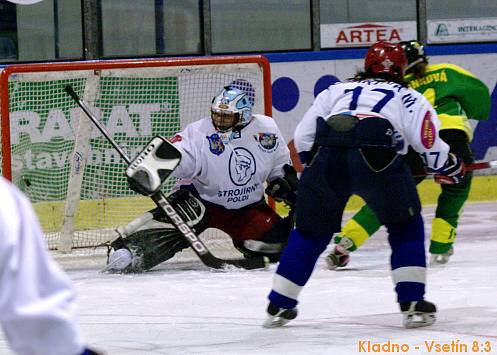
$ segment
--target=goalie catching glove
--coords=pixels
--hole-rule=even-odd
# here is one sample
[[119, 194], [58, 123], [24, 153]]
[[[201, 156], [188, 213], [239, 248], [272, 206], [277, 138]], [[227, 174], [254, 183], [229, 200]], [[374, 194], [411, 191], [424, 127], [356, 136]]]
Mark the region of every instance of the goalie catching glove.
[[440, 184], [458, 184], [462, 182], [464, 178], [466, 170], [464, 163], [460, 158], [453, 154], [449, 152], [447, 160], [442, 169], [436, 172], [434, 176], [435, 181]]
[[283, 168], [285, 174], [283, 178], [277, 178], [270, 182], [265, 191], [267, 195], [272, 197], [275, 201], [280, 202], [284, 202], [292, 207], [295, 205], [296, 200], [296, 196], [298, 184], [298, 180], [296, 171], [292, 165], [285, 164]]
[[174, 145], [161, 136], [157, 136], [152, 139], [137, 157], [131, 162], [126, 170], [125, 174], [128, 180], [129, 185], [132, 190], [146, 196], [151, 196], [160, 190], [166, 180], [181, 161], [181, 153]]

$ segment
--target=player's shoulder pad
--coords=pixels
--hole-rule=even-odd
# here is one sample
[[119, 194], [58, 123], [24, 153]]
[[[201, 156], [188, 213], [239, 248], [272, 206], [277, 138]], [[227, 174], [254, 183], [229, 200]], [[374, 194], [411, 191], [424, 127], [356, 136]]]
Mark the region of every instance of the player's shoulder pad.
[[463, 68], [455, 64], [447, 63], [442, 63], [438, 64], [433, 64], [428, 66], [427, 69], [427, 73], [428, 75], [431, 71], [444, 70], [453, 71], [459, 74], [471, 77], [477, 78], [474, 74]]
[[345, 84], [349, 82], [349, 81], [345, 80], [347, 81], [337, 81], [329, 85], [326, 89], [321, 91], [321, 92], [325, 92], [327, 90], [333, 90], [336, 86], [340, 86], [340, 84]]
[[248, 125], [243, 129], [247, 129], [246, 133], [247, 132], [262, 133], [269, 133], [274, 134], [280, 140], [285, 141], [283, 136], [276, 122], [272, 117], [264, 115], [258, 114], [254, 114], [252, 120], [249, 125]]
[[424, 98], [423, 94], [415, 89], [410, 87], [403, 87], [401, 92], [403, 96], [405, 92], [407, 92], [412, 95], [418, 97], [422, 97]]
[[211, 125], [212, 125], [212, 121], [210, 117], [206, 117], [189, 124], [189, 125], [196, 129], [200, 128], [201, 127], [207, 127]]
[[213, 128], [211, 119], [208, 117], [206, 117], [188, 124], [183, 130], [183, 132], [206, 132]]
[[175, 135], [170, 139], [171, 143], [175, 143], [180, 142], [185, 140], [192, 141], [196, 141], [196, 137], [201, 137], [205, 135], [209, 135], [216, 130], [213, 125], [210, 118], [204, 118], [199, 120], [192, 122], [188, 124], [180, 131], [175, 133]]
[[411, 113], [417, 112], [419, 108], [426, 107], [431, 105], [427, 99], [419, 92], [409, 87], [403, 87], [398, 93], [401, 102], [404, 108], [408, 109], [408, 112]]
[[258, 114], [254, 114], [253, 116], [253, 120], [254, 126], [257, 125], [258, 127], [271, 128], [275, 129], [279, 131], [278, 127], [275, 121], [272, 117], [264, 115]]

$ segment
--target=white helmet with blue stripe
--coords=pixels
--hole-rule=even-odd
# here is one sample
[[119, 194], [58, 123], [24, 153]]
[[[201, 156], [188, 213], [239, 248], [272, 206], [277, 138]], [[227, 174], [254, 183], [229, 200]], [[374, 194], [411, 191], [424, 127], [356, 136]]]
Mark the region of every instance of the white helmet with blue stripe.
[[211, 109], [211, 117], [213, 124], [218, 131], [223, 132], [236, 128], [241, 128], [248, 124], [252, 118], [252, 105], [247, 94], [243, 91], [235, 87], [227, 86], [217, 96], [213, 98]]

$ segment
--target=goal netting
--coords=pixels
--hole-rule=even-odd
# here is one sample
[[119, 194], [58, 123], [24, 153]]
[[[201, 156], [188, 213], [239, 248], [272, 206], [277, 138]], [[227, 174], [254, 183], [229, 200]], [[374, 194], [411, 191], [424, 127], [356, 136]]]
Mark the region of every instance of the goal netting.
[[[129, 190], [123, 174], [126, 166], [116, 152], [63, 89], [68, 83], [90, 107], [118, 143], [130, 157], [135, 156], [152, 137], [158, 134], [169, 137], [183, 128], [189, 123], [208, 116], [212, 98], [226, 85], [233, 85], [247, 91], [254, 104], [254, 112], [271, 114], [269, 62], [262, 56], [232, 56], [174, 59], [132, 60], [14, 65], [3, 69], [0, 79], [1, 99], [0, 103], [2, 151], [2, 174], [13, 181], [32, 201], [42, 226], [50, 249], [66, 252], [79, 248], [91, 248], [116, 237], [115, 228], [128, 222], [154, 206], [152, 201]], [[172, 186], [172, 182], [165, 186], [165, 193]]]

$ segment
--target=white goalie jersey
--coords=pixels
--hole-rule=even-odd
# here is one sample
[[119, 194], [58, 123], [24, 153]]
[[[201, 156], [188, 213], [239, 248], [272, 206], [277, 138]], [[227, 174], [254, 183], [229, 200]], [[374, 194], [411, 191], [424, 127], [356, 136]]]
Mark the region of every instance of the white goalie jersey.
[[281, 133], [273, 119], [263, 115], [254, 115], [250, 123], [239, 131], [232, 131], [225, 133], [218, 132], [214, 127], [210, 118], [204, 118], [189, 125], [181, 132], [175, 135], [171, 140], [175, 147], [179, 149], [182, 155], [182, 159], [172, 176], [182, 179], [179, 184], [193, 184], [202, 199], [229, 209], [238, 209], [259, 201], [264, 197], [264, 183], [284, 175], [283, 166], [290, 163], [289, 151]]

